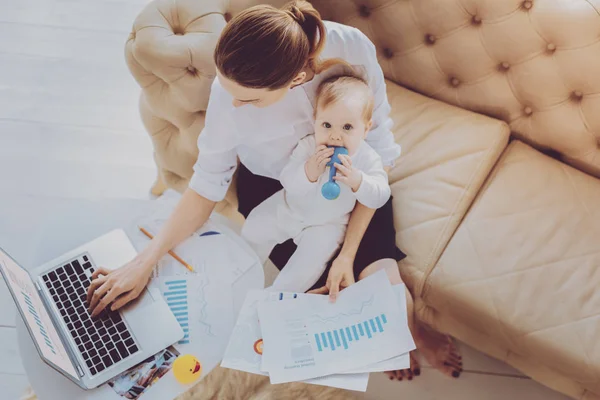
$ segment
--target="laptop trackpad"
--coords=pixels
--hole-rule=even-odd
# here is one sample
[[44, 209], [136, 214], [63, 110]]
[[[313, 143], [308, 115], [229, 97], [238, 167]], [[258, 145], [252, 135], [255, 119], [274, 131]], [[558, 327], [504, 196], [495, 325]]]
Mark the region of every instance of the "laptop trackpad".
[[[149, 290], [147, 287], [140, 295], [138, 298], [132, 301], [127, 305], [123, 309], [124, 314], [126, 315], [154, 304], [156, 296], [160, 296], [160, 291], [156, 290]], [[155, 291], [154, 297], [152, 291]]]

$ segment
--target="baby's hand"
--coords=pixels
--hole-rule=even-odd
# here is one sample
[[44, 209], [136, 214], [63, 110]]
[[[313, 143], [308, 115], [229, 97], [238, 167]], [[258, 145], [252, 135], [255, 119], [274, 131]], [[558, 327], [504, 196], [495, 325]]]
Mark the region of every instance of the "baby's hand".
[[334, 164], [340, 174], [334, 175], [334, 180], [341, 182], [345, 184], [351, 188], [354, 192], [358, 191], [362, 182], [362, 172], [352, 166], [352, 162], [349, 156], [345, 155], [340, 155], [339, 158], [342, 163], [341, 165], [337, 163]]
[[334, 151], [333, 147], [332, 149], [324, 145], [320, 145], [322, 146], [318, 146], [314, 154], [305, 164], [305, 172], [307, 177], [310, 182], [316, 182], [321, 175], [325, 172], [327, 165], [333, 155]]

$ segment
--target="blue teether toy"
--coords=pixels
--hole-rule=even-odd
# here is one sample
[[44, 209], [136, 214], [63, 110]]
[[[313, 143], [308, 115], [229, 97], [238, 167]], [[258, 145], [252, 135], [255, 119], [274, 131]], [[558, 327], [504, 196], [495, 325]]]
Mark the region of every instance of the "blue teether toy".
[[348, 150], [344, 147], [334, 147], [334, 153], [331, 159], [327, 164], [330, 168], [329, 173], [329, 180], [323, 185], [321, 190], [322, 194], [326, 199], [330, 200], [334, 200], [338, 198], [340, 193], [340, 188], [337, 182], [334, 181], [333, 178], [336, 174], [337, 170], [334, 165], [336, 163], [341, 164], [341, 160], [339, 159], [339, 155], [349, 155]]

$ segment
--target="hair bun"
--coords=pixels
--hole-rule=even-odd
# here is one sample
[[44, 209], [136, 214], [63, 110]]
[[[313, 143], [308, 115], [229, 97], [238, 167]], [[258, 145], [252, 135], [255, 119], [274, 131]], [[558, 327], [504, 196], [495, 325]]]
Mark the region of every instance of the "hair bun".
[[304, 23], [305, 22], [305, 18], [304, 14], [297, 5], [293, 4], [289, 8], [288, 13], [294, 20], [300, 24]]

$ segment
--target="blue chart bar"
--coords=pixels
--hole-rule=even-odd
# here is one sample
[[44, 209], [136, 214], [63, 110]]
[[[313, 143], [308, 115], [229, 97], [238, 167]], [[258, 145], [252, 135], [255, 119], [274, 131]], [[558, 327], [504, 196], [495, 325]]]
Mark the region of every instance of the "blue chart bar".
[[190, 342], [189, 337], [188, 311], [187, 292], [187, 280], [175, 280], [171, 281], [165, 282], [166, 288], [163, 294], [167, 303], [183, 330], [185, 335], [178, 343], [181, 344], [186, 344]]
[[367, 321], [364, 321], [363, 324], [367, 335], [370, 340], [372, 337], [369, 326]]
[[342, 341], [342, 343], [344, 347], [344, 349], [348, 349], [348, 347], [346, 339], [344, 332], [344, 329], [340, 329], [340, 334]]
[[349, 343], [359, 341], [361, 337], [368, 339], [372, 339], [376, 333], [384, 333], [384, 325], [387, 324], [387, 319], [384, 313], [380, 315], [364, 321], [358, 324], [338, 329], [331, 331], [318, 333], [314, 334], [317, 350], [321, 352], [328, 348], [335, 352], [336, 348], [342, 348], [346, 351], [349, 347]]
[[383, 332], [383, 327], [379, 316], [375, 317], [378, 328], [380, 332]]
[[331, 350], [335, 350], [335, 345], [333, 341], [333, 337], [331, 333], [332, 332], [327, 332], [327, 337], [328, 335], [329, 342], [331, 349]]
[[322, 350], [319, 334], [316, 334], [314, 335], [316, 340], [318, 351], [322, 351]]
[[182, 295], [186, 295], [187, 293], [187, 291], [185, 290], [177, 290], [179, 291], [165, 292], [164, 295], [167, 296]]
[[373, 319], [371, 319], [369, 320], [371, 329], [373, 332], [377, 332], [377, 327], [376, 329], [375, 324]]

